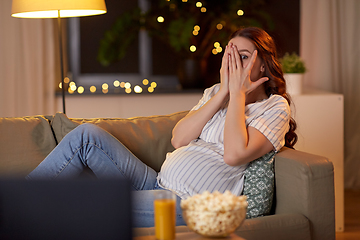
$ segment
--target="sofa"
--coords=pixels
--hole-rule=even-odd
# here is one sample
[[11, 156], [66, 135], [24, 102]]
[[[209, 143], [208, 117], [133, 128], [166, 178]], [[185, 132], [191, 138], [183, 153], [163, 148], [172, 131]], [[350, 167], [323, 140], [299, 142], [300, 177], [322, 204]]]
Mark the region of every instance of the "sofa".
[[[167, 115], [129, 118], [127, 119], [117, 118], [70, 119], [60, 112], [50, 116], [36, 116], [0, 118], [0, 177], [18, 177], [22, 178], [32, 171], [61, 140], [66, 134], [80, 124], [85, 123], [93, 123], [106, 130], [116, 137], [140, 159], [154, 169], [159, 170], [167, 152], [174, 150], [170, 142], [172, 129], [177, 122], [186, 115], [187, 111], [183, 111]], [[326, 158], [284, 147], [275, 157], [275, 190], [272, 210], [270, 215], [245, 220], [235, 233], [246, 240], [259, 239], [275, 240], [320, 239], [328, 240], [335, 239], [334, 172], [332, 163]], [[134, 236], [154, 235], [154, 228], [138, 228], [134, 230]], [[178, 226], [176, 232], [186, 232], [191, 231], [185, 226]]]

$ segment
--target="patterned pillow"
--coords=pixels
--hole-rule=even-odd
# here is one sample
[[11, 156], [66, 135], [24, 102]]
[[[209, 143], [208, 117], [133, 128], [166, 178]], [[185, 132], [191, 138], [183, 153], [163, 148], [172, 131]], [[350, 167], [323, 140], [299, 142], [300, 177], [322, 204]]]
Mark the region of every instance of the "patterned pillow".
[[250, 163], [245, 171], [244, 189], [243, 194], [247, 196], [248, 206], [246, 218], [253, 218], [269, 214], [271, 209], [272, 205], [274, 190], [274, 159], [275, 153], [276, 152], [272, 151], [255, 160]]

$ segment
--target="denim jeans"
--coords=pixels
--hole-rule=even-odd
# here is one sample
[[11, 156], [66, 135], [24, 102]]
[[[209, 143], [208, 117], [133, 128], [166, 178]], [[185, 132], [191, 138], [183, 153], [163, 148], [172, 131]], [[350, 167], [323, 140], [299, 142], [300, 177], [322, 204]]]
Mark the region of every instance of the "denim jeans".
[[[157, 184], [157, 172], [142, 162], [135, 156], [120, 142], [110, 134], [104, 130], [92, 124], [82, 124], [66, 135], [56, 148], [26, 177], [28, 180], [35, 179], [65, 179], [77, 177], [82, 173], [85, 168], [90, 168], [97, 178], [105, 179], [108, 178], [125, 178], [131, 181], [133, 191], [133, 227], [154, 227], [153, 190], [161, 188]], [[181, 214], [180, 199], [178, 196], [176, 209], [177, 217], [177, 225], [186, 225]]]

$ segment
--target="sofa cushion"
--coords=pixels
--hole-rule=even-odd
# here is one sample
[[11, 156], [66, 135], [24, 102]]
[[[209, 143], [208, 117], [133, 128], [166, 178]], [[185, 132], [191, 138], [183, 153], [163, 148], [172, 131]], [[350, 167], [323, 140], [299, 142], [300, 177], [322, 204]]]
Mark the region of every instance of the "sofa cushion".
[[166, 157], [166, 153], [175, 150], [171, 144], [171, 136], [172, 130], [176, 123], [188, 113], [186, 111], [166, 115], [145, 117], [123, 118], [105, 118], [83, 119], [70, 119], [62, 113], [57, 113], [51, 123], [57, 140], [59, 143], [64, 136], [78, 125], [85, 123], [91, 123], [97, 125], [110, 133], [121, 142], [136, 156], [142, 161], [156, 171], [160, 170], [162, 164]]
[[15, 176], [24, 177], [36, 167], [51, 151], [56, 145], [53, 133], [50, 126], [48, 117], [42, 116], [34, 116], [30, 117], [20, 117], [0, 118], [0, 174], [14, 177]]

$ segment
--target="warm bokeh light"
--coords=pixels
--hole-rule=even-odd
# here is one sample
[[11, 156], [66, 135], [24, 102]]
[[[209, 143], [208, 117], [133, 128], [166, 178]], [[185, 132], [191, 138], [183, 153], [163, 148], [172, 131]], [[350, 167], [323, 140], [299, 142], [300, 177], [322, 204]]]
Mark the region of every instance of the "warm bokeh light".
[[215, 55], [218, 53], [216, 49], [214, 49], [216, 48], [212, 49], [212, 53]]
[[65, 77], [64, 79], [64, 83], [69, 83], [70, 81], [69, 77]]
[[60, 81], [59, 86], [59, 88], [62, 89], [62, 83]]
[[142, 88], [138, 85], [137, 84], [134, 88], [134, 92], [137, 93], [141, 93], [142, 92]]
[[93, 93], [97, 92], [96, 91], [96, 87], [95, 86], [91, 86], [90, 88], [90, 92]]
[[161, 23], [164, 22], [164, 17], [160, 16], [157, 18], [157, 21]]
[[195, 31], [200, 31], [200, 26], [199, 25], [195, 25], [194, 28]]
[[220, 30], [224, 27], [223, 26], [220, 22], [219, 25], [218, 23], [216, 27], [219, 31]]
[[150, 87], [148, 89], [149, 94], [150, 93], [154, 92], [154, 88]]
[[124, 84], [124, 87], [127, 89], [131, 88], [131, 83], [127, 82]]
[[219, 42], [215, 42], [214, 45], [215, 49], [216, 48], [220, 47], [220, 43]]
[[109, 87], [107, 83], [103, 83], [105, 84], [102, 84], [102, 89], [108, 89]]
[[196, 36], [200, 33], [199, 32], [195, 30], [192, 32], [194, 36]]
[[188, 2], [188, 0], [182, 0], [182, 2]]
[[70, 90], [74, 92], [75, 90], [76, 92], [77, 87], [75, 83], [76, 82], [70, 82], [69, 87]]
[[201, 2], [197, 2], [196, 5], [196, 7], [200, 7], [198, 8], [202, 7], [202, 3]]
[[125, 82], [121, 82], [120, 85], [121, 88], [125, 88]]
[[119, 87], [120, 85], [120, 81], [116, 80], [113, 82], [114, 87]]
[[204, 7], [202, 7], [201, 10], [201, 12], [206, 12], [208, 10]]
[[129, 94], [129, 92], [130, 94], [132, 90], [131, 89], [131, 88], [127, 88], [126, 87], [125, 92]]
[[149, 84], [149, 80], [147, 79], [143, 79], [142, 84], [144, 85], [148, 85]]
[[102, 92], [105, 94], [107, 94], [109, 90], [110, 89], [102, 89]]
[[242, 10], [238, 10], [237, 13], [237, 15], [242, 16], [244, 15], [244, 11]]
[[79, 86], [77, 90], [78, 93], [80, 94], [84, 93], [84, 89], [85, 90], [83, 86]]
[[196, 46], [192, 45], [191, 47], [190, 45], [190, 50], [191, 52], [195, 52], [196, 50]]
[[150, 86], [153, 88], [156, 88], [157, 87], [157, 83], [156, 82], [152, 82]]
[[220, 53], [222, 52], [222, 47], [217, 47], [216, 50], [219, 54]]

